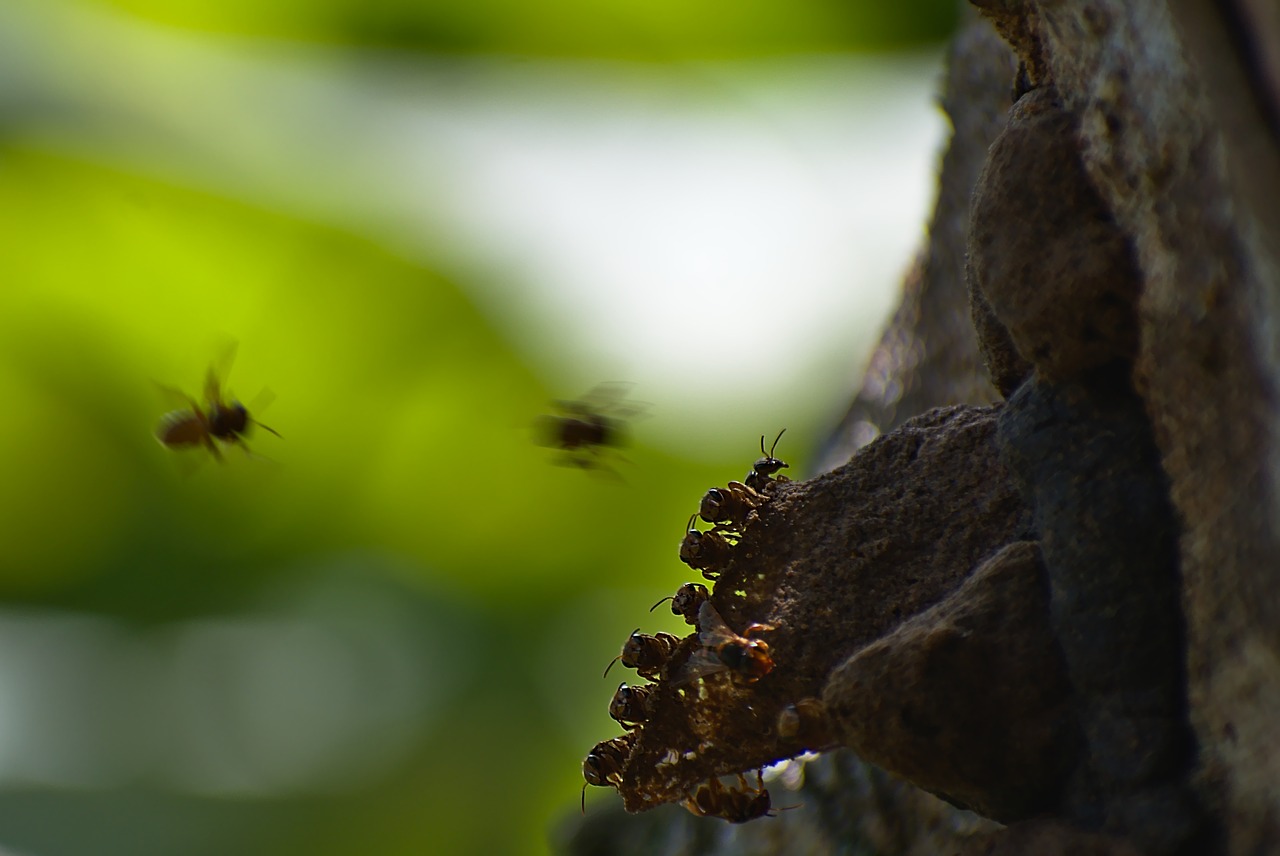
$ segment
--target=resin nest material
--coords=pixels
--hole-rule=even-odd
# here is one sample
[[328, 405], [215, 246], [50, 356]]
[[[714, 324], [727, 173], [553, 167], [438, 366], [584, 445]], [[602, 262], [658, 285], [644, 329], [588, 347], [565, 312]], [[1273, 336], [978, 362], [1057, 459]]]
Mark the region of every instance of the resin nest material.
[[[867, 678], [855, 661], [874, 642], [900, 652], [887, 656], [919, 661], [914, 635], [894, 635], [906, 622], [953, 598], [933, 618], [963, 636], [973, 615], [972, 635], [987, 636], [968, 652], [972, 672], [952, 671], [898, 690], [895, 704], [923, 709], [951, 704], [959, 687], [1004, 709], [992, 712], [1013, 719], [1027, 709], [1039, 722], [1058, 713], [1061, 669], [1047, 640], [1028, 631], [1026, 648], [1036, 652], [1026, 674], [1039, 674], [1038, 696], [996, 692], [1011, 677], [973, 654], [998, 647], [1001, 632], [1041, 622], [1048, 606], [1034, 547], [1019, 547], [992, 563], [1006, 546], [1027, 540], [1030, 517], [998, 456], [995, 440], [997, 408], [949, 407], [926, 413], [868, 445], [843, 467], [808, 481], [770, 484], [767, 501], [751, 510], [711, 593], [710, 604], [736, 634], [755, 624], [764, 625], [772, 669], [747, 679], [732, 671], [691, 678], [690, 662], [708, 659], [698, 632], [682, 639], [661, 671], [647, 702], [647, 719], [636, 727], [619, 774], [611, 779], [631, 812], [685, 799], [714, 778], [755, 771], [776, 761], [845, 743], [857, 749], [869, 734], [852, 725], [857, 695]], [[878, 763], [952, 799], [1015, 815], [1037, 810], [1060, 785], [1062, 763], [1046, 764], [1037, 781], [1027, 770], [961, 772], [958, 780], [953, 760], [940, 754], [932, 768], [920, 747], [921, 733], [876, 731]], [[972, 595], [987, 589], [964, 582], [985, 564], [981, 579], [1011, 575], [1019, 577], [1006, 599]], [[1005, 735], [986, 729], [972, 738], [995, 743], [976, 753], [993, 757]], [[995, 617], [990, 607], [997, 603], [1018, 614]], [[835, 717], [827, 716], [821, 697], [834, 704]], [[1051, 744], [1042, 757], [1056, 757], [1062, 748]], [[1010, 788], [1033, 796], [1008, 799]], [[961, 715], [953, 726], [962, 731], [967, 721]]]

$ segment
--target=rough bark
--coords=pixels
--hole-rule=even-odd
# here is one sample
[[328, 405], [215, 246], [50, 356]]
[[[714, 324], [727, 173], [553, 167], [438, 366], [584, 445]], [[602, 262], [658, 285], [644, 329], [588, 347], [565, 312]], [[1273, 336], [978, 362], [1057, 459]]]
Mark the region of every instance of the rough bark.
[[[812, 811], [781, 812], [762, 833], [690, 836], [683, 852], [765, 852], [782, 840], [814, 851], [1164, 854], [1274, 852], [1280, 845], [1280, 600], [1275, 592], [1280, 464], [1275, 438], [1280, 290], [1280, 16], [1265, 2], [974, 0], [989, 21], [968, 27], [955, 41], [944, 104], [954, 124], [929, 239], [850, 410], [824, 451], [821, 477], [770, 487], [719, 564], [711, 601], [733, 629], [765, 622], [772, 670], [691, 680], [687, 663], [707, 656], [708, 635], [690, 634], [658, 673], [652, 703], [611, 783], [632, 811], [684, 800], [702, 783], [815, 750], [847, 748], [784, 773]], [[622, 827], [593, 819], [566, 839], [572, 853], [620, 843]], [[671, 833], [694, 822], [678, 811], [643, 828]], [[953, 809], [849, 755], [849, 750], [957, 807]], [[959, 808], [1011, 825], [1001, 831]]]

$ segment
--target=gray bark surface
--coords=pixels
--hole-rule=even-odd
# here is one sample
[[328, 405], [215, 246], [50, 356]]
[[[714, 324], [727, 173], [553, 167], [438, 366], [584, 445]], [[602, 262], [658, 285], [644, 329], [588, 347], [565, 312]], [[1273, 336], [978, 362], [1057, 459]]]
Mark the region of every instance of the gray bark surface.
[[[562, 852], [1097, 854], [1280, 853], [1280, 461], [1276, 437], [1280, 355], [1280, 9], [1272, 2], [974, 0], [985, 16], [955, 37], [942, 101], [953, 126], [928, 237], [852, 405], [824, 449], [815, 479], [772, 486], [744, 521], [710, 598], [733, 627], [773, 624], [771, 671], [687, 687], [682, 665], [703, 655], [707, 640], [691, 633], [658, 676], [651, 717], [636, 728], [628, 761], [611, 781], [634, 811], [683, 800], [703, 782], [794, 757], [770, 785], [776, 816], [733, 826], [668, 805], [633, 818], [603, 809], [557, 834]], [[787, 711], [805, 710], [799, 737], [781, 724]]]

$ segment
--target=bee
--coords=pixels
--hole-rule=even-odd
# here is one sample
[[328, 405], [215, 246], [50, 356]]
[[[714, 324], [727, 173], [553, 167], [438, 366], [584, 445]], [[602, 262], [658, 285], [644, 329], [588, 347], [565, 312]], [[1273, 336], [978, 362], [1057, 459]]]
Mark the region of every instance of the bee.
[[790, 743], [799, 743], [809, 747], [820, 747], [828, 745], [832, 742], [830, 734], [831, 726], [824, 703], [819, 698], [810, 697], [788, 705], [779, 712], [776, 723], [776, 730], [781, 739]]
[[725, 488], [713, 488], [704, 495], [701, 501], [699, 515], [703, 521], [713, 524], [716, 530], [737, 531], [744, 527], [747, 514], [763, 503], [766, 499], [754, 489], [741, 482], [730, 481]]
[[207, 373], [204, 391], [205, 403], [203, 407], [192, 397], [177, 393], [189, 403], [189, 409], [170, 412], [163, 417], [156, 431], [157, 440], [167, 448], [176, 449], [203, 445], [217, 460], [223, 459], [218, 443], [238, 445], [248, 452], [244, 437], [250, 425], [256, 425], [278, 437], [278, 432], [251, 417], [246, 407], [237, 400], [225, 401], [216, 370], [211, 367]]
[[587, 785], [598, 786], [616, 786], [621, 779], [622, 770], [631, 748], [634, 733], [628, 732], [618, 737], [598, 743], [588, 754], [583, 761], [583, 775], [585, 780], [582, 792], [582, 810], [585, 815], [585, 794]]
[[695, 523], [699, 515], [694, 514], [689, 519], [685, 536], [681, 543], [679, 553], [680, 559], [692, 568], [702, 571], [704, 578], [715, 580], [723, 568], [732, 559], [732, 545], [724, 533], [714, 530], [702, 532], [697, 529]]
[[776, 629], [769, 625], [754, 623], [747, 627], [742, 635], [735, 633], [726, 623], [710, 602], [706, 601], [699, 607], [698, 622], [700, 648], [695, 651], [681, 668], [673, 683], [677, 686], [700, 678], [728, 671], [741, 683], [753, 683], [768, 674], [774, 667], [768, 643], [753, 636]]
[[738, 773], [739, 789], [724, 787], [716, 777], [701, 785], [682, 803], [690, 812], [701, 817], [718, 817], [732, 823], [742, 823], [762, 817], [776, 815], [777, 811], [772, 809], [770, 795], [763, 785], [762, 774], [757, 770], [758, 783], [755, 787], [750, 786], [743, 775]]
[[648, 702], [653, 690], [653, 686], [628, 686], [625, 682], [619, 686], [609, 705], [609, 716], [626, 728], [635, 728], [649, 719]]
[[681, 640], [671, 633], [659, 632], [654, 635], [642, 634], [638, 627], [628, 638], [618, 656], [611, 660], [604, 673], [605, 678], [613, 664], [620, 660], [625, 667], [635, 669], [640, 676], [650, 679], [656, 679], [664, 666], [674, 653]]
[[774, 457], [773, 453], [781, 436], [786, 432], [784, 427], [775, 440], [767, 453], [764, 449], [764, 435], [761, 435], [760, 442], [762, 457], [755, 462], [752, 469], [744, 479], [745, 485], [757, 491], [763, 491], [769, 485], [778, 481], [789, 481], [785, 476], [772, 477], [782, 468], [788, 468], [788, 464]]
[[559, 414], [540, 417], [536, 427], [540, 444], [558, 449], [564, 453], [561, 463], [586, 469], [611, 470], [602, 458], [605, 449], [619, 447], [626, 442], [625, 421], [643, 412], [644, 405], [623, 403], [630, 384], [618, 383], [601, 383], [577, 401], [556, 401], [551, 404]]
[[698, 612], [702, 604], [711, 597], [707, 587], [701, 584], [690, 582], [682, 585], [675, 595], [663, 598], [651, 607], [650, 612], [666, 601], [671, 601], [671, 613], [684, 617], [685, 622], [696, 627]]

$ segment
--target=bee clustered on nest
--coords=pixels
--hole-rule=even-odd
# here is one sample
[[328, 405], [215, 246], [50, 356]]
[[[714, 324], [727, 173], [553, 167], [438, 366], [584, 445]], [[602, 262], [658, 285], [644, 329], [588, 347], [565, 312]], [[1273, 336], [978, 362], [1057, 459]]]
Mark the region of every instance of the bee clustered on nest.
[[[840, 469], [800, 482], [775, 477], [784, 464], [767, 451], [745, 481], [709, 491], [679, 547], [682, 560], [703, 572], [710, 585], [691, 581], [663, 600], [696, 631], [687, 636], [633, 632], [616, 659], [653, 683], [618, 688], [609, 709], [627, 733], [597, 745], [583, 762], [586, 783], [615, 787], [628, 811], [637, 812], [675, 801], [697, 815], [741, 822], [775, 813], [758, 772], [764, 767], [812, 751], [825, 751], [845, 744], [861, 753], [867, 709], [855, 709], [854, 700], [889, 699], [889, 707], [931, 709], [930, 704], [980, 706], [957, 721], [1005, 721], [1022, 711], [994, 686], [974, 694], [989, 657], [971, 666], [976, 675], [936, 696], [935, 688], [916, 683], [893, 694], [891, 680], [870, 672], [838, 669], [873, 642], [957, 593], [968, 576], [1003, 546], [1024, 538], [1030, 520], [994, 449], [996, 409], [956, 407], [932, 411], [875, 440]], [[910, 724], [881, 753], [887, 770], [900, 758], [924, 757], [938, 734], [919, 734]], [[955, 780], [926, 767], [912, 780], [945, 797]], [[1001, 797], [1009, 776], [995, 776], [964, 803], [980, 806], [989, 792]], [[896, 723], [898, 712], [887, 708], [869, 713]], [[936, 652], [909, 646], [903, 652], [928, 658]], [[698, 530], [696, 516], [712, 525]]]
[[[742, 611], [741, 580], [724, 576], [739, 550], [752, 550], [745, 542], [756, 513], [788, 479], [776, 473], [789, 465], [773, 455], [783, 430], [766, 453], [762, 435], [761, 455], [743, 481], [706, 491], [698, 512], [691, 516], [679, 548], [679, 558], [714, 584], [714, 590], [698, 582], [685, 583], [675, 594], [659, 600], [650, 611], [669, 601], [671, 610], [696, 629], [684, 640], [666, 632], [650, 635], [634, 631], [604, 673], [618, 661], [654, 683], [640, 686], [620, 685], [609, 705], [610, 716], [628, 730], [623, 736], [598, 743], [583, 762], [585, 783], [628, 790], [627, 764], [652, 722], [680, 721], [698, 739], [684, 751], [672, 750], [659, 759], [654, 769], [669, 767], [676, 758], [715, 757], [717, 740], [726, 732], [724, 714], [735, 711], [733, 730], [761, 731], [761, 710], [749, 702], [753, 685], [769, 676], [775, 664], [766, 638], [778, 628], [761, 622], [748, 622], [739, 634], [721, 614], [721, 609], [738, 619]], [[720, 818], [737, 823], [776, 814], [759, 771], [763, 764], [757, 766], [754, 786], [736, 769], [737, 785], [723, 785], [718, 772], [685, 788], [681, 802], [694, 815]], [[774, 716], [779, 724], [764, 724], [798, 749], [801, 740], [820, 733], [821, 701], [806, 698], [800, 705], [789, 704]], [[671, 800], [670, 788], [657, 794], [642, 786], [637, 793], [643, 807]], [[628, 809], [637, 810], [636, 801], [623, 793]], [[704, 531], [696, 527], [699, 518], [713, 528]]]

